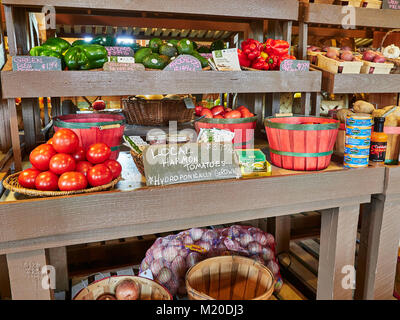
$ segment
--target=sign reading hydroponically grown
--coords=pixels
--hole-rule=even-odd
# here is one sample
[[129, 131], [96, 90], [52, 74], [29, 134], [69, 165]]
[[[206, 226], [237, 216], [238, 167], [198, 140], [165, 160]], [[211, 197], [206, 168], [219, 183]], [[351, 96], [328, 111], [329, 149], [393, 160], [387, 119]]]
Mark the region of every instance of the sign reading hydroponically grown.
[[187, 143], [185, 144], [151, 145], [144, 150], [143, 155], [144, 166], [147, 186], [157, 186], [200, 181], [230, 179], [242, 177], [237, 154], [234, 151], [232, 143]]

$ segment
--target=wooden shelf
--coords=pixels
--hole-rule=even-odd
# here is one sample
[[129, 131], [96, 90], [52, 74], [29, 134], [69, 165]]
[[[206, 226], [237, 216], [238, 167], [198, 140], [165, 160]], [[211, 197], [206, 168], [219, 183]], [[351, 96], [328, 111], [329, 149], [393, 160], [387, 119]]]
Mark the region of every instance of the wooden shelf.
[[40, 8], [44, 6], [53, 6], [57, 9], [77, 9], [106, 10], [110, 13], [122, 11], [156, 12], [160, 13], [200, 15], [262, 19], [298, 20], [298, 0], [255, 0], [251, 1], [231, 0], [219, 0], [221, 1], [204, 0], [200, 2], [195, 0], [168, 0], [167, 2], [158, 0], [148, 0], [144, 1], [138, 0], [130, 0], [132, 1], [120, 0], [107, 1], [101, 0], [73, 0], [69, 1], [59, 0], [5, 0], [1, 4], [15, 6], [21, 6], [27, 8]]
[[339, 93], [343, 94], [350, 93], [396, 93], [400, 92], [400, 74], [334, 74], [323, 70], [322, 75], [322, 90], [331, 93]]
[[[358, 8], [354, 8], [355, 12], [355, 25], [358, 27], [367, 27], [390, 28], [388, 29], [396, 28], [400, 28], [400, 11], [388, 9], [377, 9], [356, 7]], [[306, 23], [310, 23], [330, 25], [342, 25], [342, 21], [349, 12], [345, 11], [342, 12], [343, 8], [348, 8], [339, 5], [319, 4], [304, 4], [302, 10], [303, 12], [299, 18]]]
[[24, 72], [2, 71], [1, 76], [3, 98], [52, 96], [50, 97], [75, 96], [109, 96], [145, 94], [184, 94], [189, 93], [193, 94], [227, 92], [250, 93], [273, 92], [319, 92], [321, 87], [321, 73], [317, 71], [308, 72], [250, 71], [224, 72], [212, 71], [190, 72], [164, 71], [140, 71], [118, 72], [94, 71], [28, 71]]

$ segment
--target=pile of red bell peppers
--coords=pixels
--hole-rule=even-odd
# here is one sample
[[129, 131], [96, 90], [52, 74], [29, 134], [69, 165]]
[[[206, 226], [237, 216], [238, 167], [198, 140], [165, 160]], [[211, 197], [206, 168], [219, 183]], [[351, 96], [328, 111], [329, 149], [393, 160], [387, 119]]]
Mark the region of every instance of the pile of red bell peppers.
[[279, 70], [281, 62], [287, 59], [291, 59], [295, 60], [296, 58], [289, 54], [289, 48], [290, 46], [288, 42], [284, 40], [267, 39], [265, 44], [253, 39], [249, 39], [241, 43], [241, 49], [238, 49], [239, 62], [241, 66], [255, 69], [260, 70]]

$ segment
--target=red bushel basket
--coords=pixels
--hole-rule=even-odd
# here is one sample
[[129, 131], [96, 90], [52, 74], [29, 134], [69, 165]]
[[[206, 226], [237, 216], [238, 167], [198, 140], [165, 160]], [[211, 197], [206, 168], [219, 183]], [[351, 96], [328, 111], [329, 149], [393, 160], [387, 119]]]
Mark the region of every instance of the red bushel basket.
[[247, 147], [254, 148], [254, 131], [256, 127], [257, 115], [252, 117], [235, 119], [224, 119], [204, 118], [195, 122], [195, 128], [198, 134], [201, 128], [208, 129], [214, 128], [218, 129], [227, 130], [235, 133], [235, 136], [233, 140], [234, 146], [238, 148], [245, 148]]
[[54, 119], [54, 129], [57, 131], [62, 128], [67, 128], [73, 130], [78, 135], [80, 142], [80, 146], [87, 150], [91, 144], [102, 142], [109, 146], [112, 151], [110, 159], [116, 160], [118, 157], [122, 138], [124, 131], [124, 117], [120, 115], [106, 114], [74, 114], [72, 115], [67, 115], [56, 117]]
[[312, 171], [325, 169], [329, 166], [339, 127], [339, 120], [318, 117], [300, 116], [295, 117], [273, 117], [265, 119], [265, 123], [266, 131], [269, 143], [269, 149], [272, 163], [276, 166], [286, 169], [300, 171]]

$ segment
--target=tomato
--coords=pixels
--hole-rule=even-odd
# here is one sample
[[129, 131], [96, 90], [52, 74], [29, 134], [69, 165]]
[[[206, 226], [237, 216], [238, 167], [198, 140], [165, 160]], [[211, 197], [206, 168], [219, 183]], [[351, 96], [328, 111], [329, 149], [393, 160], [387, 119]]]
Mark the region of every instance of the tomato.
[[223, 116], [219, 114], [219, 115], [214, 116], [213, 118], [216, 119], [223, 119], [224, 117]]
[[236, 119], [241, 118], [242, 115], [241, 115], [240, 111], [234, 110], [233, 111], [227, 112], [224, 117], [227, 119]]
[[57, 153], [53, 146], [49, 144], [42, 144], [34, 149], [30, 154], [29, 159], [32, 165], [37, 169], [41, 171], [47, 171], [49, 168], [49, 163], [51, 158]]
[[48, 144], [52, 145], [53, 141], [53, 139], [51, 138], [47, 141], [47, 145]]
[[201, 112], [200, 116], [205, 116], [205, 118], [213, 118], [213, 115], [210, 109], [203, 108], [203, 110]]
[[118, 161], [112, 160], [108, 160], [104, 162], [104, 166], [105, 165], [111, 170], [112, 174], [112, 178], [115, 179], [119, 177], [121, 173], [122, 169], [122, 167]]
[[81, 190], [86, 188], [88, 183], [86, 178], [83, 173], [77, 172], [64, 172], [60, 177], [58, 181], [58, 188], [62, 191], [70, 191]]
[[77, 162], [75, 170], [87, 176], [87, 171], [88, 173], [89, 169], [93, 167], [93, 166], [94, 165], [87, 161], [81, 161]]
[[31, 189], [35, 189], [35, 180], [37, 176], [42, 172], [34, 168], [30, 168], [21, 172], [18, 177], [18, 182], [22, 187]]
[[58, 190], [58, 177], [57, 175], [50, 171], [46, 171], [39, 174], [36, 178], [35, 182], [35, 186], [37, 190], [46, 191], [54, 191]]
[[102, 100], [97, 100], [99, 101], [95, 101], [92, 105], [93, 109], [98, 111], [103, 110], [106, 108], [106, 103]]
[[53, 156], [50, 161], [49, 166], [50, 171], [58, 175], [60, 175], [66, 172], [73, 171], [74, 171], [76, 166], [76, 162], [75, 161], [71, 155], [63, 153], [60, 153]]
[[249, 110], [248, 109], [247, 107], [246, 109], [246, 107], [242, 105], [242, 106], [237, 107], [239, 108], [234, 109], [240, 111], [243, 109]]
[[75, 152], [79, 146], [79, 139], [77, 135], [72, 130], [68, 129], [60, 129], [53, 135], [52, 140], [53, 140], [52, 144], [55, 150], [59, 153], [64, 153], [71, 154]]
[[99, 164], [104, 162], [109, 159], [109, 158], [111, 154], [111, 150], [106, 144], [102, 143], [96, 143], [89, 146], [89, 147], [86, 153], [86, 159], [93, 164]]
[[93, 167], [89, 170], [87, 174], [87, 178], [89, 183], [92, 187], [95, 187], [107, 184], [111, 182], [112, 180], [112, 173], [111, 171], [106, 165], [102, 164], [98, 164]]
[[233, 110], [230, 108], [225, 108], [225, 113], [227, 113]]
[[225, 112], [225, 110], [223, 106], [216, 106], [212, 108], [211, 111], [214, 117], [215, 116]]
[[72, 158], [73, 157], [75, 161], [85, 161], [86, 159], [86, 155], [85, 157], [86, 152], [85, 151], [82, 147], [78, 147], [76, 151], [72, 154]]
[[252, 116], [252, 113], [246, 108], [244, 107], [240, 110], [238, 111], [241, 113], [241, 117], [243, 118], [247, 118]]
[[201, 112], [203, 109], [203, 107], [201, 106], [196, 106], [195, 108], [195, 112], [196, 116], [200, 116]]

